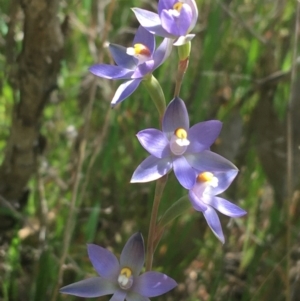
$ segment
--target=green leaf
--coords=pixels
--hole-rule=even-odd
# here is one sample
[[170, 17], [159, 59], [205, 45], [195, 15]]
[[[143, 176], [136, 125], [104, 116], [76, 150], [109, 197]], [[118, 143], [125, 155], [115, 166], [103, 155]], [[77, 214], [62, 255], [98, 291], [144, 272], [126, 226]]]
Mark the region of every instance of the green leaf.
[[52, 251], [49, 249], [47, 249], [42, 252], [38, 265], [38, 272], [35, 281], [36, 285], [34, 297], [34, 301], [43, 300], [47, 294], [47, 292], [49, 288], [50, 283], [53, 283], [53, 275], [57, 274], [56, 265], [53, 264]]
[[98, 225], [99, 216], [100, 212], [100, 204], [101, 203], [97, 202], [92, 210], [85, 228], [85, 234], [87, 241], [91, 242], [94, 241], [95, 238]]
[[178, 200], [169, 207], [160, 220], [158, 224], [158, 228], [162, 228], [166, 226], [166, 225], [177, 217], [181, 215], [189, 209], [191, 208], [191, 204], [187, 195]]

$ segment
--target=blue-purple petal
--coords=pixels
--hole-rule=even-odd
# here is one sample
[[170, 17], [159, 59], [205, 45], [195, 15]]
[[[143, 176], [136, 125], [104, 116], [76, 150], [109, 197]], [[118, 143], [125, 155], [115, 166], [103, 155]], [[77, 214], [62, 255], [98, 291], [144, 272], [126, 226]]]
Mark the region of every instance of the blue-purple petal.
[[120, 262], [121, 268], [126, 267], [131, 269], [134, 276], [138, 276], [144, 264], [144, 260], [145, 254], [143, 237], [142, 237], [141, 233], [135, 233], [135, 234], [131, 236], [125, 245], [121, 253], [120, 260]]
[[206, 211], [203, 212], [203, 214], [209, 226], [218, 239], [223, 243], [225, 242], [224, 234], [223, 233], [221, 224], [219, 218], [217, 214], [213, 208], [208, 206]]
[[188, 138], [190, 142], [190, 144], [187, 149], [188, 154], [189, 153], [194, 153], [201, 152], [204, 150], [208, 150], [210, 147], [214, 142], [219, 135], [220, 132], [222, 127], [222, 123], [220, 121], [216, 120], [211, 120], [209, 121], [201, 122], [196, 124], [189, 129], [188, 134]]
[[173, 36], [168, 33], [162, 28], [160, 19], [158, 15], [158, 14], [142, 9], [138, 8], [137, 8], [132, 8], [133, 11], [137, 19], [142, 26], [151, 33], [160, 36], [165, 37], [169, 37], [171, 38]]
[[183, 36], [188, 33], [192, 20], [193, 14], [190, 6], [186, 4], [183, 4], [181, 9], [180, 11], [180, 15], [175, 17], [174, 15], [167, 10], [162, 10], [159, 16], [160, 16], [161, 22], [162, 27], [169, 33], [175, 36]]
[[117, 104], [121, 102], [131, 95], [137, 88], [139, 85], [142, 79], [134, 79], [125, 82], [120, 85], [115, 93], [115, 94], [111, 102], [111, 106], [113, 107]]
[[148, 297], [155, 297], [163, 294], [169, 291], [175, 287], [177, 286], [177, 284], [173, 279], [162, 273], [155, 272], [151, 271], [152, 272], [147, 272], [141, 275], [136, 279], [135, 278], [134, 284], [131, 290], [143, 296]]
[[168, 138], [170, 138], [176, 129], [181, 128], [185, 129], [187, 132], [189, 128], [189, 118], [187, 110], [184, 101], [178, 97], [175, 97], [169, 104], [166, 110], [165, 114], [163, 118], [162, 127], [163, 132], [167, 134]]
[[142, 183], [156, 180], [160, 178], [166, 174], [172, 167], [172, 161], [170, 157], [162, 158], [164, 159], [157, 158], [151, 155], [151, 156], [147, 157], [137, 168], [134, 172], [134, 173], [131, 179], [131, 183]]
[[187, 161], [184, 156], [173, 157], [173, 168], [175, 175], [180, 183], [184, 188], [189, 189], [193, 187], [195, 183], [196, 179], [196, 171], [191, 167]]
[[127, 54], [126, 51], [126, 49], [128, 49], [123, 46], [115, 44], [109, 44], [109, 48], [111, 53], [114, 60], [118, 66], [126, 69], [133, 70], [136, 68], [137, 63], [137, 59], [132, 56]]
[[168, 58], [171, 53], [173, 45], [173, 40], [168, 38], [165, 38], [159, 46], [154, 53], [153, 57], [154, 63], [154, 69], [155, 69], [159, 66]]
[[238, 172], [238, 170], [236, 169], [232, 169], [226, 172], [214, 172], [214, 176], [218, 179], [218, 186], [216, 187], [210, 187], [209, 191], [207, 193], [210, 195], [217, 195], [225, 191], [230, 185], [236, 176]]
[[116, 281], [119, 273], [119, 269], [120, 269], [119, 263], [116, 257], [113, 253], [108, 250], [97, 245], [92, 244], [88, 244], [87, 247], [88, 251], [88, 255], [92, 264], [94, 268], [100, 276], [107, 279], [111, 281]]
[[143, 78], [146, 74], [151, 73], [154, 69], [154, 61], [155, 60], [151, 59], [137, 66], [137, 67], [131, 77], [134, 78]]
[[144, 148], [152, 155], [158, 158], [163, 158], [171, 155], [170, 154], [169, 141], [164, 133], [156, 129], [145, 129], [147, 130], [140, 131], [137, 135], [137, 137]]
[[198, 9], [197, 4], [195, 0], [185, 0], [186, 4], [187, 4], [191, 7], [192, 13], [193, 14], [190, 26], [188, 30], [189, 33], [195, 26], [197, 22], [198, 16]]
[[106, 295], [112, 294], [116, 291], [117, 287], [117, 284], [115, 284], [106, 279], [99, 277], [95, 277], [87, 279], [86, 279], [66, 286], [61, 288], [60, 291], [61, 293], [68, 294], [80, 297], [89, 298], [98, 297]]
[[135, 35], [134, 42], [133, 40], [133, 45], [137, 44], [139, 43], [145, 45], [150, 51], [152, 56], [153, 52], [154, 54], [155, 46], [155, 36], [147, 30], [142, 26], [139, 26]]
[[237, 170], [237, 167], [232, 163], [228, 160], [221, 156], [215, 153], [208, 150], [206, 150], [199, 153], [197, 153], [189, 154], [185, 153], [185, 156], [190, 165], [198, 171], [201, 172], [209, 171], [212, 172], [220, 171], [221, 172], [227, 172], [231, 170]]
[[90, 67], [89, 70], [91, 73], [99, 77], [115, 80], [118, 79], [130, 79], [134, 71], [129, 69], [124, 68], [119, 66], [103, 64], [97, 64]]
[[158, 5], [158, 14], [159, 14], [163, 11], [161, 10], [167, 9], [165, 10], [173, 9], [174, 4], [175, 4], [179, 1], [177, 0], [159, 0]]
[[118, 289], [114, 294], [109, 301], [124, 301], [127, 294], [128, 293], [124, 290]]
[[189, 198], [192, 205], [194, 209], [198, 211], [203, 212], [207, 209], [207, 206], [202, 202], [201, 197], [201, 196], [199, 197], [195, 194], [193, 190], [189, 190]]
[[225, 199], [218, 197], [210, 197], [206, 202], [220, 212], [225, 215], [233, 218], [240, 217], [246, 214], [247, 214], [247, 212], [241, 208], [234, 204], [230, 202]]

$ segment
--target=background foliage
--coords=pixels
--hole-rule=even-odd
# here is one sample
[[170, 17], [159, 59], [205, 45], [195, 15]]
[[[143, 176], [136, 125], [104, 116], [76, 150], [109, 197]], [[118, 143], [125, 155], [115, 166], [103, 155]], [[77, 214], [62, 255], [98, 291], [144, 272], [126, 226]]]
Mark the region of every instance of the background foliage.
[[[237, 164], [241, 172], [225, 196], [249, 212], [245, 218], [233, 220], [222, 217], [226, 240], [222, 246], [207, 226], [202, 215], [192, 210], [178, 218], [165, 232], [154, 259], [154, 268], [163, 271], [178, 281], [178, 288], [157, 300], [242, 300], [285, 300], [287, 288], [292, 300], [299, 300], [300, 273], [299, 220], [299, 135], [296, 129], [290, 138], [294, 141], [293, 199], [287, 197], [286, 149], [287, 137], [286, 133], [287, 107], [292, 90], [297, 101], [296, 85], [291, 91], [291, 74], [296, 5], [295, 1], [243, 0], [198, 0], [199, 20], [194, 31], [196, 35], [193, 41], [189, 67], [182, 86], [181, 98], [185, 100], [190, 114], [191, 124], [208, 119], [220, 119], [223, 123], [223, 131], [212, 149]], [[74, 227], [66, 263], [63, 270], [63, 285], [95, 274], [86, 254], [86, 242], [92, 242], [109, 248], [118, 254], [131, 233], [140, 230], [146, 238], [155, 183], [129, 184], [131, 176], [136, 167], [147, 155], [134, 136], [141, 129], [160, 126], [154, 106], [142, 85], [127, 101], [114, 109], [110, 109], [110, 101], [119, 83], [96, 78], [87, 71], [89, 66], [97, 62], [113, 63], [107, 48], [107, 41], [129, 46], [138, 24], [129, 8], [136, 6], [155, 10], [156, 1], [120, 0], [60, 1], [59, 18], [66, 33], [64, 56], [58, 81], [58, 88], [53, 92], [43, 114], [41, 132], [47, 143], [46, 150], [39, 158], [39, 168], [29, 182], [30, 192], [28, 203], [18, 217], [20, 221], [10, 243], [0, 245], [0, 299], [4, 301], [25, 300], [76, 300], [70, 296], [55, 295], [62, 253], [67, 234]], [[10, 71], [18, 66], [17, 57], [22, 48], [24, 15], [17, 3], [0, 0], [0, 68], [6, 71], [0, 74], [0, 158], [2, 162], [11, 123], [12, 108], [19, 95], [11, 83]], [[167, 101], [171, 101], [177, 65], [177, 58], [175, 49], [170, 59], [154, 73], [163, 87]], [[171, 173], [160, 208], [160, 215], [174, 202], [186, 193]], [[12, 10], [15, 15], [17, 25], [13, 33], [14, 49], [7, 44]], [[68, 221], [72, 199], [77, 201], [71, 227]], [[294, 120], [300, 120], [300, 111], [294, 109]], [[7, 58], [9, 54], [15, 54], [12, 61]], [[107, 296], [99, 300], [110, 300]]]

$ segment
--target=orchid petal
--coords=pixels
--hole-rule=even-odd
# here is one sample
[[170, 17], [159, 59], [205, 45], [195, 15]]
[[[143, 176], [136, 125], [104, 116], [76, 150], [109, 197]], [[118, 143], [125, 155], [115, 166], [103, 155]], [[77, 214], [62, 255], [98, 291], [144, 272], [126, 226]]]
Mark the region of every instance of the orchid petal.
[[135, 170], [130, 182], [135, 183], [140, 182], [140, 183], [152, 181], [156, 180], [160, 178], [166, 174], [172, 167], [172, 162], [170, 157], [164, 158], [163, 159], [157, 158], [151, 155], [147, 158], [138, 166], [136, 170]]
[[163, 63], [170, 55], [172, 50], [172, 46], [173, 40], [166, 37], [158, 47], [154, 53], [153, 57], [154, 63], [154, 69], [155, 69]]
[[126, 52], [127, 50], [128, 49], [120, 45], [114, 44], [109, 44], [109, 48], [110, 52], [111, 53], [114, 60], [118, 66], [126, 69], [133, 70], [136, 68], [137, 63], [137, 59], [130, 55], [129, 56]]
[[128, 291], [126, 298], [127, 301], [150, 301], [150, 299], [146, 297], [142, 296], [141, 295], [136, 293], [132, 291]]
[[193, 187], [195, 183], [196, 179], [196, 171], [191, 167], [187, 161], [184, 156], [178, 156], [173, 159], [173, 168], [175, 175], [180, 183], [184, 188], [189, 189]]
[[220, 121], [214, 120], [209, 120], [211, 121], [207, 121], [198, 123], [190, 128], [188, 132], [188, 138], [190, 142], [190, 144], [187, 149], [187, 153], [197, 153], [201, 152], [210, 148], [210, 147], [214, 142], [218, 136], [221, 130], [222, 124]]
[[217, 195], [225, 191], [230, 185], [236, 176], [238, 172], [238, 170], [236, 169], [232, 169], [226, 172], [214, 172], [213, 176], [214, 175], [218, 180], [218, 184], [217, 187], [210, 187], [210, 188], [207, 193], [207, 194], [212, 195], [212, 196]]
[[125, 82], [120, 85], [115, 93], [115, 94], [111, 102], [111, 106], [113, 107], [117, 104], [121, 102], [128, 97], [136, 90], [140, 83], [142, 79], [134, 79]]
[[144, 264], [145, 251], [144, 250], [144, 243], [142, 235], [139, 233], [135, 233], [137, 234], [132, 235], [127, 242], [124, 247], [121, 253], [120, 260], [120, 264], [122, 268], [126, 267], [131, 269], [134, 276], [137, 276], [140, 272]]
[[208, 150], [206, 150], [199, 153], [187, 154], [186, 152], [185, 156], [190, 165], [194, 168], [200, 172], [210, 171], [211, 172], [217, 171], [222, 172], [227, 172], [230, 170], [237, 170], [236, 166], [228, 160], [221, 156], [215, 153]]
[[177, 284], [173, 279], [162, 273], [155, 272], [151, 271], [152, 272], [147, 272], [141, 275], [136, 279], [132, 288], [133, 291], [138, 293], [143, 296], [148, 297], [155, 297], [163, 294], [169, 291], [175, 287], [177, 286]]
[[184, 3], [180, 11], [179, 16], [174, 16], [173, 12], [172, 14], [173, 9], [166, 10], [166, 9], [162, 10], [159, 16], [160, 16], [161, 24], [164, 29], [169, 33], [175, 36], [183, 36], [188, 33], [192, 19], [193, 15], [191, 8], [189, 5]]
[[189, 190], [189, 198], [194, 209], [198, 211], [203, 212], [207, 209], [207, 207], [201, 200], [197, 195], [198, 194], [195, 194], [193, 190]]
[[151, 73], [154, 69], [154, 61], [155, 60], [151, 59], [137, 66], [137, 67], [131, 77], [134, 78], [143, 78], [146, 74]]
[[119, 66], [103, 64], [97, 64], [90, 67], [89, 70], [91, 73], [99, 77], [101, 77], [114, 80], [119, 79], [130, 79], [132, 74], [133, 74], [133, 70], [127, 69]]
[[162, 28], [160, 19], [158, 15], [158, 14], [142, 9], [138, 8], [137, 8], [132, 8], [133, 11], [137, 19], [142, 26], [151, 33], [157, 35], [165, 37], [169, 37], [171, 38], [173, 36], [168, 33]]
[[90, 298], [94, 297], [98, 297], [110, 294], [112, 294], [116, 291], [117, 287], [116, 284], [115, 284], [104, 278], [98, 277], [94, 277], [92, 278], [86, 279], [66, 286], [61, 288], [60, 291], [62, 293], [73, 295], [80, 297]]
[[158, 11], [159, 15], [165, 8], [165, 10], [169, 10], [169, 9], [173, 8], [174, 4], [177, 4], [175, 3], [179, 1], [177, 0], [160, 0], [158, 3]]
[[247, 214], [247, 212], [241, 208], [230, 202], [225, 199], [218, 197], [211, 197], [205, 202], [207, 203], [223, 214], [230, 217], [234, 218], [236, 217], [240, 217], [246, 214]]
[[137, 137], [144, 148], [152, 155], [158, 158], [163, 158], [169, 156], [170, 156], [169, 140], [167, 138], [165, 134], [160, 131], [156, 129], [145, 129], [147, 130], [140, 131], [137, 135]]
[[116, 281], [116, 280], [118, 276], [120, 267], [119, 268], [119, 263], [115, 255], [108, 250], [96, 245], [92, 244], [88, 244], [87, 247], [90, 260], [94, 268], [100, 276], [107, 279], [111, 281]]
[[208, 206], [206, 211], [203, 212], [205, 218], [209, 226], [213, 232], [222, 243], [226, 242], [225, 241], [224, 235], [223, 233], [221, 224], [219, 218], [217, 214], [213, 208]]
[[189, 33], [195, 26], [197, 22], [198, 16], [198, 9], [197, 4], [195, 0], [185, 0], [186, 3], [191, 7], [192, 13], [193, 14], [190, 26], [188, 30]]
[[155, 36], [147, 30], [142, 26], [139, 26], [135, 35], [135, 37], [133, 41], [133, 45], [140, 43], [147, 47], [150, 51], [151, 55], [154, 53], [155, 47]]
[[169, 104], [166, 110], [165, 114], [163, 118], [162, 127], [163, 132], [167, 134], [169, 139], [170, 138], [176, 129], [181, 128], [185, 129], [187, 132], [189, 128], [189, 118], [187, 110], [184, 101], [178, 97], [175, 97]]
[[120, 290], [115, 291], [113, 296], [112, 297], [109, 301], [124, 301], [127, 294], [127, 292], [123, 290], [119, 289]]

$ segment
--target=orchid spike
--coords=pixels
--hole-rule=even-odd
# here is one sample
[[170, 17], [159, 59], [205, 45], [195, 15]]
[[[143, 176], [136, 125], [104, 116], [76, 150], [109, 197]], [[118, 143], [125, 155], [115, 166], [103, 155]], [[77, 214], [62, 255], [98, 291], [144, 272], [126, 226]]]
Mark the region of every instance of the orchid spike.
[[216, 212], [216, 210], [232, 218], [240, 217], [246, 214], [244, 210], [223, 198], [215, 196], [225, 191], [229, 186], [238, 173], [238, 169], [228, 169], [228, 171], [216, 171], [212, 172], [206, 171], [202, 171], [198, 174], [195, 186], [189, 191], [189, 198], [195, 210], [202, 212], [209, 226], [218, 239], [223, 243], [225, 242], [224, 236], [219, 218]]
[[133, 43], [133, 47], [127, 47], [129, 48], [114, 44], [110, 44], [109, 48], [114, 60], [117, 65], [97, 64], [90, 67], [89, 71], [96, 76], [114, 80], [125, 79], [126, 81], [119, 86], [112, 100], [111, 105], [114, 106], [130, 96], [137, 88], [143, 79], [145, 77], [149, 75], [167, 59], [171, 52], [172, 44], [170, 40], [166, 38], [162, 42], [159, 47], [155, 49], [155, 36], [141, 26], [137, 30]]
[[150, 154], [137, 168], [132, 177], [131, 182], [147, 182], [155, 180], [165, 175], [173, 168], [175, 175], [182, 186], [187, 189], [191, 189], [194, 185], [196, 180], [196, 170], [220, 170], [237, 169], [231, 162], [209, 150], [210, 147], [218, 136], [222, 126], [221, 121], [213, 120], [197, 123], [189, 129], [189, 119], [187, 110], [184, 101], [176, 96], [169, 104], [164, 115], [162, 125], [162, 131], [155, 129], [148, 129], [138, 132], [137, 137], [142, 145]]
[[61, 293], [73, 295], [80, 297], [89, 298], [98, 297], [106, 295], [113, 294], [111, 301], [141, 301], [150, 301], [149, 297], [153, 297], [161, 295], [174, 288], [177, 284], [173, 279], [162, 273], [152, 271], [139, 275], [144, 264], [144, 243], [142, 235], [139, 233], [132, 235], [123, 248], [120, 258], [120, 263], [113, 253], [99, 246], [92, 244], [88, 244], [88, 254], [94, 268], [100, 276], [86, 279], [66, 286], [60, 289]]
[[175, 40], [174, 45], [179, 46], [184, 44], [192, 40], [195, 35], [190, 33], [194, 27], [197, 21], [198, 17], [198, 12], [197, 5], [195, 0], [160, 0], [158, 3], [158, 14], [143, 9], [137, 8], [132, 9], [134, 13], [140, 24], [150, 32], [156, 35], [169, 38]]

